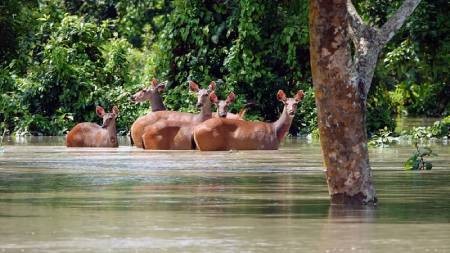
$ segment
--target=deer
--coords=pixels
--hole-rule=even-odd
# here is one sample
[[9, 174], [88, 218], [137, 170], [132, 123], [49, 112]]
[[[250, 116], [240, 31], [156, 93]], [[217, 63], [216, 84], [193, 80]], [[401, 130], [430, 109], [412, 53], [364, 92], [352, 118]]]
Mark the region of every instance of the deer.
[[244, 120], [244, 116], [247, 110], [250, 106], [255, 105], [252, 103], [248, 103], [242, 108], [238, 114], [236, 114], [228, 112], [228, 108], [230, 104], [234, 102], [236, 98], [236, 95], [232, 92], [230, 92], [226, 99], [227, 100], [219, 100], [214, 91], [210, 94], [210, 99], [212, 103], [216, 106], [217, 110], [217, 112], [212, 116], [215, 117], [219, 117], [233, 119]]
[[234, 102], [236, 97], [234, 93], [230, 92], [226, 99], [227, 100], [219, 100], [217, 96], [214, 91], [210, 94], [210, 101], [216, 106], [217, 110], [217, 112], [212, 116], [215, 117], [223, 117], [237, 119], [242, 119], [239, 115], [231, 113], [228, 112], [228, 108], [230, 104]]
[[106, 113], [104, 109], [100, 106], [96, 106], [96, 114], [104, 120], [102, 126], [95, 123], [87, 122], [79, 123], [68, 132], [66, 139], [66, 147], [118, 147], [118, 143], [116, 129], [116, 119], [119, 113], [117, 106], [113, 106], [112, 112]]
[[165, 111], [166, 109], [163, 103], [163, 98], [162, 100], [161, 93], [164, 91], [165, 87], [165, 83], [158, 83], [158, 81], [154, 78], [153, 77], [150, 87], [142, 89], [133, 95], [131, 97], [131, 101], [135, 103], [144, 102], [148, 100], [150, 101], [151, 105], [151, 110], [152, 112], [161, 111]]
[[144, 149], [161, 150], [186, 150], [195, 149], [195, 144], [193, 138], [193, 127], [197, 124], [193, 122], [188, 122], [168, 120], [162, 119], [153, 124], [150, 125], [145, 128], [144, 133], [142, 137]]
[[304, 98], [304, 91], [299, 90], [293, 98], [287, 98], [283, 90], [279, 90], [276, 98], [284, 104], [283, 110], [278, 120], [272, 123], [260, 122], [254, 122], [223, 118], [212, 118], [198, 125], [194, 129], [194, 140], [198, 149], [202, 151], [216, 151], [239, 150], [275, 150], [279, 148], [279, 144], [284, 138], [288, 132], [296, 112], [298, 103]]
[[135, 121], [131, 127], [131, 134], [132, 140], [135, 146], [141, 148], [147, 148], [144, 145], [143, 136], [145, 132], [145, 128], [152, 125], [161, 120], [165, 120], [173, 122], [186, 123], [199, 123], [204, 121], [212, 117], [211, 107], [211, 103], [209, 97], [210, 92], [214, 91], [216, 86], [215, 82], [213, 81], [209, 84], [208, 89], [200, 89], [197, 83], [193, 81], [189, 81], [189, 89], [197, 94], [197, 102], [196, 106], [201, 109], [199, 114], [195, 114], [183, 112], [169, 111], [160, 111], [154, 112], [140, 117]]
[[[195, 149], [195, 143], [193, 139], [193, 128], [200, 123], [198, 122], [185, 122], [166, 120], [161, 120], [147, 127], [146, 127], [143, 139], [145, 149], [174, 150], [184, 150]], [[228, 113], [228, 107], [235, 99], [235, 95], [232, 91], [228, 96], [226, 100], [219, 100], [214, 91], [212, 91], [209, 95], [210, 102], [216, 105], [218, 110], [213, 116], [218, 117], [231, 117], [242, 120], [239, 115], [233, 114], [232, 115]]]

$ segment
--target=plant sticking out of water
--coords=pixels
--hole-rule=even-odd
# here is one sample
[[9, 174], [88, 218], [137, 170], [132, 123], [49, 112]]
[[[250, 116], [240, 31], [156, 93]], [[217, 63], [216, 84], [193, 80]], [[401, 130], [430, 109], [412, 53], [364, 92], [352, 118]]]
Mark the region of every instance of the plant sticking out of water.
[[450, 116], [447, 116], [441, 120], [434, 122], [433, 126], [423, 127], [415, 127], [410, 130], [406, 132], [405, 132], [401, 134], [405, 136], [409, 136], [413, 139], [418, 139], [425, 140], [433, 138], [447, 138], [450, 134]]
[[386, 126], [384, 129], [381, 129], [377, 132], [379, 133], [374, 134], [369, 142], [369, 145], [380, 147], [386, 147], [393, 142], [394, 142], [395, 138], [395, 137], [392, 136], [392, 131], [389, 131]]
[[426, 162], [425, 157], [437, 156], [438, 155], [432, 152], [431, 148], [427, 147], [419, 147], [417, 142], [414, 143], [416, 150], [413, 154], [404, 164], [404, 169], [407, 170], [430, 170], [432, 169], [432, 165], [431, 161], [427, 161]]

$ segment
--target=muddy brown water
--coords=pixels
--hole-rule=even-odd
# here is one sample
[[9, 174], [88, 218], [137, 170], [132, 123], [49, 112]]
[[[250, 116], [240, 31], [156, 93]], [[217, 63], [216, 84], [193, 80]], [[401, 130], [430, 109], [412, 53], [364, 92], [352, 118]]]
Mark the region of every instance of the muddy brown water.
[[430, 145], [439, 156], [432, 158], [434, 168], [430, 171], [403, 171], [403, 163], [414, 150], [410, 143], [382, 148], [371, 148], [370, 155], [380, 204], [374, 208], [347, 209], [330, 205], [323, 173], [320, 145], [302, 139], [286, 141], [278, 151], [242, 151], [220, 152], [178, 151], [145, 151], [129, 146], [128, 139], [121, 139], [121, 145], [118, 149], [99, 148], [65, 148], [63, 137], [30, 137], [4, 140], [4, 152], [0, 154], [0, 252], [450, 252], [450, 146], [445, 141]]

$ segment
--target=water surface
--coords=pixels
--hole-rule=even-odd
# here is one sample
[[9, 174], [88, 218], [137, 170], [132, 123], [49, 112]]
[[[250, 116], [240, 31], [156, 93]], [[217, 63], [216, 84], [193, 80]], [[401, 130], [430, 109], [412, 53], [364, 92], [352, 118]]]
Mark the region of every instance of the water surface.
[[370, 154], [380, 204], [375, 208], [345, 209], [330, 205], [323, 170], [319, 145], [301, 140], [290, 140], [277, 151], [202, 152], [196, 151], [145, 151], [129, 146], [127, 139], [120, 139], [120, 148], [66, 148], [62, 137], [39, 137], [5, 141], [5, 152], [0, 155], [0, 252], [450, 252], [450, 145], [433, 144], [432, 149], [440, 156], [433, 158], [434, 168], [430, 171], [403, 172], [403, 163], [414, 149], [409, 145], [396, 145], [386, 148], [372, 148]]

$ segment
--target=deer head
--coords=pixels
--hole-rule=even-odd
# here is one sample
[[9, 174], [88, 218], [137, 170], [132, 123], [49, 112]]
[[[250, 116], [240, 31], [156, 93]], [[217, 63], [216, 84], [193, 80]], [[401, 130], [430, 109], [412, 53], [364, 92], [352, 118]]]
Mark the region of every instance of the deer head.
[[135, 103], [142, 102], [149, 100], [153, 100], [155, 96], [160, 96], [160, 94], [164, 91], [165, 87], [166, 84], [164, 82], [159, 84], [157, 80], [153, 78], [151, 82], [151, 83], [150, 87], [141, 89], [136, 93], [131, 96], [131, 101]]
[[96, 112], [98, 116], [102, 118], [103, 120], [102, 128], [106, 128], [112, 124], [113, 123], [115, 123], [115, 121], [119, 113], [117, 106], [113, 106], [112, 111], [111, 113], [106, 113], [103, 107], [99, 106], [96, 107]]
[[284, 108], [289, 116], [293, 118], [297, 110], [297, 106], [299, 102], [303, 99], [304, 95], [304, 92], [301, 90], [299, 90], [293, 98], [287, 98], [287, 97], [283, 90], [279, 90], [277, 94], [277, 99], [283, 103], [284, 104]]
[[210, 93], [209, 97], [211, 102], [216, 105], [217, 109], [218, 116], [221, 117], [226, 117], [228, 112], [228, 108], [231, 103], [233, 103], [236, 97], [234, 93], [232, 92], [229, 93], [226, 100], [219, 100], [214, 91]]
[[192, 81], [188, 81], [189, 83], [189, 89], [197, 94], [197, 101], [196, 106], [199, 108], [201, 108], [208, 100], [209, 93], [214, 91], [216, 86], [215, 82], [213, 81], [209, 84], [208, 89], [199, 88], [198, 84]]

